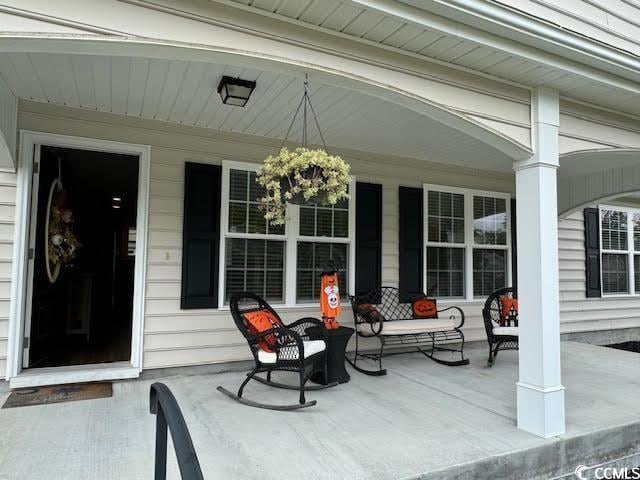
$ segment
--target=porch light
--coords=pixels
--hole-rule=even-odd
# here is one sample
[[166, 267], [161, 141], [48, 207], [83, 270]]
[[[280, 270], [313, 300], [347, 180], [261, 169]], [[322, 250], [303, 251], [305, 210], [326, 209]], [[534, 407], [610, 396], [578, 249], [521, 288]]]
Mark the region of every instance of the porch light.
[[256, 85], [256, 81], [243, 80], [239, 78], [234, 78], [227, 76], [223, 76], [218, 87], [218, 92], [220, 95], [223, 103], [230, 105], [244, 107], [248, 101]]

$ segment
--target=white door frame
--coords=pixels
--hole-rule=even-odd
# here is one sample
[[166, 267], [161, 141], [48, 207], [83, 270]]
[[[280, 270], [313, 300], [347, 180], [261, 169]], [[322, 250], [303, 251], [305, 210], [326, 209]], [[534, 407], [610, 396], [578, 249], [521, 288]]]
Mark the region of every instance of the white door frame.
[[[62, 147], [134, 155], [139, 156], [139, 170], [136, 233], [136, 254], [134, 276], [131, 357], [130, 362], [122, 362], [121, 367], [105, 368], [107, 364], [72, 366], [29, 370], [29, 374], [36, 370], [48, 370], [52, 383], [63, 383], [71, 381], [88, 381], [102, 379], [128, 378], [137, 377], [142, 369], [144, 308], [146, 270], [150, 164], [151, 146], [89, 138], [20, 130], [20, 153], [18, 161], [14, 244], [6, 380], [16, 379], [22, 372], [23, 335], [25, 331], [27, 307], [31, 299], [27, 297], [31, 289], [28, 284], [29, 279], [28, 256], [31, 221], [33, 165], [35, 155], [41, 145]], [[30, 375], [35, 381], [12, 381], [12, 386], [49, 382], [43, 379], [35, 380], [36, 375]], [[25, 378], [28, 372], [23, 372]]]

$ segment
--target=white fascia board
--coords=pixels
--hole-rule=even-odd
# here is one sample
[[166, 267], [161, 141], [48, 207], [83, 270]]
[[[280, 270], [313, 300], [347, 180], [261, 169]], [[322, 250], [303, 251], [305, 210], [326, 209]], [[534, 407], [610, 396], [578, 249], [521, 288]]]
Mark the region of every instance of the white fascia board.
[[568, 31], [521, 12], [484, 0], [434, 0], [427, 2], [420, 0], [350, 0], [355, 4], [431, 30], [489, 47], [540, 64], [635, 93], [639, 93], [640, 69], [640, 59], [633, 55], [580, 35]]

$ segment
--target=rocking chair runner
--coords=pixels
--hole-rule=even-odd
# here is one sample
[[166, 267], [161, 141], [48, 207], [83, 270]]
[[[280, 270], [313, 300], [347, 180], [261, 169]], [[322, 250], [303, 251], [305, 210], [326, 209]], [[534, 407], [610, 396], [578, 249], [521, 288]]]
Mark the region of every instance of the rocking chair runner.
[[507, 287], [496, 291], [489, 296], [486, 301], [483, 310], [483, 315], [489, 348], [488, 367], [493, 366], [499, 350], [518, 350], [518, 325], [517, 310], [514, 315], [503, 316], [503, 307], [502, 303], [503, 299], [516, 299], [517, 297], [513, 288]]
[[[255, 361], [255, 366], [242, 383], [236, 395], [221, 386], [217, 388], [220, 392], [246, 405], [273, 410], [293, 410], [316, 405], [316, 401], [305, 402], [305, 391], [319, 390], [335, 386], [337, 382], [324, 385], [304, 387], [311, 374], [321, 371], [326, 372], [326, 362], [325, 358], [326, 344], [323, 338], [324, 329], [320, 320], [308, 317], [300, 319], [288, 325], [284, 324], [278, 315], [264, 299], [250, 292], [240, 292], [232, 295], [230, 302], [230, 310], [236, 325], [247, 341]], [[243, 389], [251, 379], [270, 386], [287, 389], [299, 390], [299, 404], [287, 405], [272, 405], [257, 402], [243, 398]], [[299, 373], [299, 386], [294, 386], [271, 381], [271, 374], [275, 371], [286, 371]], [[272, 328], [257, 332], [250, 321], [251, 314], [263, 312], [274, 320]], [[259, 377], [257, 373], [266, 373], [266, 378]]]

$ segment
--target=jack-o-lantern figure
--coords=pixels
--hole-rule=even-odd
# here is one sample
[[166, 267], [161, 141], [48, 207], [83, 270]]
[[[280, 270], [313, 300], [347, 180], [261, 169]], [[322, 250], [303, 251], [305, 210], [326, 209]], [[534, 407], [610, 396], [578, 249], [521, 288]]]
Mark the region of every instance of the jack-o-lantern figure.
[[438, 318], [436, 299], [420, 298], [413, 301], [412, 304], [413, 318]]
[[336, 317], [341, 313], [338, 279], [336, 271], [324, 271], [321, 275], [321, 280], [320, 303], [325, 328], [329, 330], [338, 328], [340, 324], [336, 321]]

